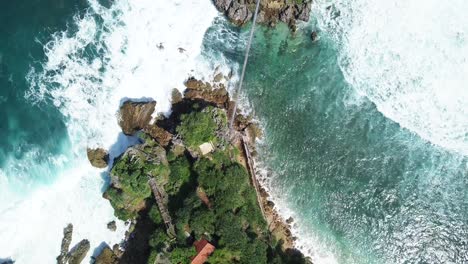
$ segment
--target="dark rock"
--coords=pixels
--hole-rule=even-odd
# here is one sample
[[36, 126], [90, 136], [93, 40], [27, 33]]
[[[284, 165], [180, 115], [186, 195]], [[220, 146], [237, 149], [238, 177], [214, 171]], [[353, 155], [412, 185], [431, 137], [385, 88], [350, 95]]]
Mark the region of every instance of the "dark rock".
[[249, 21], [252, 17], [252, 12], [248, 9], [247, 5], [238, 3], [239, 2], [234, 2], [231, 7], [229, 9], [227, 14], [233, 23], [240, 26], [244, 24]]
[[207, 82], [206, 83], [202, 81], [196, 79], [192, 77], [186, 81], [185, 85], [188, 89], [201, 91], [206, 90], [211, 90], [212, 88], [211, 84]]
[[112, 231], [116, 231], [117, 228], [116, 223], [115, 221], [112, 221], [107, 224], [107, 228]]
[[164, 146], [164, 147], [168, 145], [172, 138], [172, 134], [163, 129], [158, 126], [153, 124], [154, 125], [149, 125], [145, 127], [144, 131], [148, 134], [154, 139], [162, 146]]
[[311, 2], [306, 2], [308, 3], [303, 3], [303, 4], [297, 7], [298, 13], [297, 11], [296, 19], [298, 20], [305, 21], [305, 22], [309, 21], [309, 19], [311, 11]]
[[67, 254], [68, 260], [68, 264], [80, 264], [86, 256], [90, 248], [90, 242], [85, 239], [81, 241]]
[[209, 83], [205, 83], [201, 81], [191, 78], [185, 84], [187, 88], [184, 95], [186, 99], [192, 100], [197, 99], [203, 100], [207, 102], [212, 103], [221, 108], [226, 108], [229, 99], [229, 95], [227, 91], [222, 84], [218, 86], [215, 90]]
[[57, 264], [63, 264], [67, 263], [68, 259], [68, 256], [67, 256], [72, 239], [73, 227], [73, 225], [72, 224], [68, 224], [66, 228], [64, 228], [63, 233], [63, 237], [61, 245], [61, 249], [60, 254], [57, 258]]
[[295, 220], [291, 217], [289, 217], [286, 221], [287, 224], [290, 224]]
[[155, 109], [156, 103], [155, 101], [147, 102], [136, 102], [126, 101], [121, 107], [119, 113], [119, 124], [123, 132], [127, 135], [131, 135], [147, 126], [152, 119], [152, 115]]
[[183, 99], [183, 97], [181, 93], [178, 89], [174, 88], [172, 91], [171, 95], [172, 99], [171, 100], [172, 104], [176, 104], [182, 101]]
[[273, 208], [275, 206], [274, 202], [273, 202], [269, 200], [267, 202], [267, 206]]
[[295, 7], [293, 6], [287, 6], [280, 12], [279, 17], [280, 21], [284, 22], [285, 23], [290, 24], [290, 21], [294, 19], [295, 19], [297, 11]]
[[104, 168], [108, 166], [109, 156], [108, 152], [105, 150], [101, 148], [92, 149], [88, 148], [87, 151], [87, 155], [89, 162], [90, 160], [91, 165], [97, 168]]
[[[257, 18], [257, 23], [266, 24], [266, 25], [275, 26], [278, 20], [288, 24], [292, 30], [295, 30], [296, 20], [307, 21], [309, 20], [311, 9], [311, 5], [312, 1], [306, 0], [301, 4], [295, 4], [294, 1], [290, 1], [284, 0], [280, 1], [262, 0], [260, 4], [260, 9]], [[213, 0], [214, 4], [218, 9], [218, 10], [226, 15], [230, 21], [236, 25], [241, 26], [247, 23], [252, 19], [255, 8], [256, 0]]]
[[222, 73], [219, 73], [214, 76], [214, 80], [212, 81], [217, 82], [218, 82], [222, 81], [224, 77]]
[[118, 257], [110, 247], [106, 245], [106, 246], [96, 258], [95, 260], [95, 264], [114, 264], [118, 263], [119, 260]]
[[318, 40], [318, 33], [315, 31], [314, 30], [311, 34], [311, 40], [314, 42]]
[[227, 11], [231, 5], [233, 1], [234, 0], [214, 0], [214, 3], [217, 8], [222, 11]]

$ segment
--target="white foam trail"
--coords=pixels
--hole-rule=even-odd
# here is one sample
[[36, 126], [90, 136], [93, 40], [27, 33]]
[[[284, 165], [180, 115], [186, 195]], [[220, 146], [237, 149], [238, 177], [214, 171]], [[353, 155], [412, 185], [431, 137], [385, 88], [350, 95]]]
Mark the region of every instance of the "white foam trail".
[[[114, 219], [111, 205], [101, 197], [101, 188], [104, 183], [98, 170], [91, 168], [86, 159], [86, 147], [99, 145], [108, 148], [117, 141], [119, 130], [115, 116], [122, 98], [153, 98], [158, 101], [157, 111], [167, 111], [170, 107], [169, 99], [172, 88], [182, 89], [184, 80], [190, 73], [210, 77], [211, 73], [202, 71], [208, 67], [199, 56], [204, 33], [218, 14], [209, 0], [183, 0], [163, 1], [143, 0], [135, 1], [117, 0], [109, 9], [99, 5], [98, 0], [89, 0], [91, 7], [85, 15], [75, 17], [76, 29], [55, 34], [52, 41], [45, 46], [47, 59], [41, 71], [31, 71], [28, 77], [32, 87], [26, 97], [37, 102], [52, 101], [66, 118], [66, 124], [71, 144], [71, 153], [66, 155], [68, 169], [61, 171], [55, 183], [39, 187], [32, 193], [18, 197], [16, 204], [7, 210], [2, 196], [0, 223], [0, 257], [10, 257], [18, 263], [53, 263], [59, 252], [63, 228], [70, 222], [74, 224], [73, 244], [86, 237], [91, 243], [91, 253], [102, 241], [111, 245], [122, 240], [125, 229], [122, 222], [118, 221], [118, 231], [114, 233], [107, 230], [106, 223]], [[132, 138], [120, 136], [118, 145], [112, 148], [112, 154], [116, 155], [128, 144], [132, 144]], [[15, 175], [7, 175], [1, 172], [2, 194], [13, 188], [10, 184]], [[202, 72], [196, 68], [201, 64]], [[157, 47], [161, 42], [163, 49]]]
[[[339, 45], [341, 56], [340, 64], [346, 79], [360, 94], [370, 99], [384, 115], [399, 123], [403, 127], [415, 132], [423, 138], [442, 147], [468, 155], [468, 18], [465, 13], [468, 8], [468, 2], [461, 0], [442, 2], [437, 0], [381, 1], [357, 0], [353, 1], [339, 0], [322, 0], [316, 2], [315, 8], [322, 28], [334, 36]], [[331, 4], [335, 6], [327, 12], [326, 6]]]

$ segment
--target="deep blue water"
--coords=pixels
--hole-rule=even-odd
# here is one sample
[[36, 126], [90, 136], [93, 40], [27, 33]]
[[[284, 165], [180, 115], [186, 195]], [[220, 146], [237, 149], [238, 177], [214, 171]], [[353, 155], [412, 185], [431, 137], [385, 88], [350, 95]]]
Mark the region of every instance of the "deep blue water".
[[[47, 158], [62, 153], [67, 144], [67, 135], [62, 116], [56, 108], [49, 102], [38, 105], [25, 98], [26, 93], [30, 87], [26, 77], [30, 70], [34, 68], [39, 69], [40, 65], [44, 60], [44, 44], [50, 41], [51, 34], [65, 29], [71, 18], [86, 7], [86, 1], [37, 0], [31, 1], [19, 0], [21, 1], [2, 1], [0, 12], [0, 117], [0, 167], [8, 177], [27, 176], [24, 180], [47, 182], [53, 180], [53, 175], [46, 175], [31, 168], [26, 173], [21, 163], [28, 166], [47, 162]], [[30, 156], [25, 157], [29, 152]]]

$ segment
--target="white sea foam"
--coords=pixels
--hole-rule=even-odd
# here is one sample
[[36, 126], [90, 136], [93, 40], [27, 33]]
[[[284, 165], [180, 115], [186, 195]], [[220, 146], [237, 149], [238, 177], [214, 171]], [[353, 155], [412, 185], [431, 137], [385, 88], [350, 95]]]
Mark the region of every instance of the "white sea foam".
[[[381, 113], [436, 145], [468, 155], [468, 54], [468, 19], [464, 11], [468, 9], [468, 2], [461, 0], [443, 2], [435, 0], [423, 1], [379, 1], [359, 0], [355, 1], [337, 0], [319, 0], [315, 6], [322, 28], [333, 36], [338, 43], [341, 57], [340, 64], [347, 80], [359, 93], [374, 102]], [[334, 6], [327, 10], [328, 5]]]
[[[76, 28], [54, 34], [52, 41], [44, 46], [47, 59], [42, 66], [42, 70], [31, 71], [28, 77], [32, 87], [27, 96], [33, 102], [53, 102], [64, 116], [71, 144], [71, 151], [66, 151], [61, 160], [63, 167], [60, 171], [50, 171], [58, 174], [54, 183], [41, 184], [33, 180], [25, 185], [33, 186], [26, 195], [13, 191], [15, 179], [14, 171], [3, 170], [0, 174], [1, 191], [0, 218], [0, 257], [10, 257], [20, 263], [53, 263], [59, 252], [63, 228], [70, 222], [74, 224], [73, 245], [85, 237], [91, 241], [91, 252], [104, 241], [111, 245], [120, 241], [125, 231], [123, 223], [117, 220], [117, 232], [111, 232], [106, 227], [106, 223], [115, 219], [110, 204], [100, 196], [104, 182], [101, 171], [92, 168], [86, 160], [86, 146], [101, 146], [112, 149], [111, 155], [116, 155], [128, 145], [134, 143], [135, 139], [121, 135], [115, 116], [122, 98], [152, 98], [158, 101], [157, 111], [168, 111], [170, 107], [170, 94], [173, 87], [182, 90], [184, 80], [191, 74], [211, 79], [212, 72], [208, 72], [209, 65], [199, 56], [204, 33], [218, 14], [209, 0], [194, 0], [154, 1], [150, 0], [128, 1], [122, 0], [114, 1], [112, 7], [106, 8], [100, 5], [97, 0], [89, 0], [90, 7], [86, 14], [74, 17]], [[43, 162], [52, 167], [54, 162]], [[157, 48], [160, 43], [165, 48]], [[10, 203], [14, 197], [15, 204]]]

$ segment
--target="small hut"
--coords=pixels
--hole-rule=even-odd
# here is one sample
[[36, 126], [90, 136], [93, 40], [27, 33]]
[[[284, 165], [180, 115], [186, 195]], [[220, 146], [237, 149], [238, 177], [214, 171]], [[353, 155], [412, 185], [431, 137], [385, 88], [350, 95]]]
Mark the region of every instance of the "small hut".
[[197, 255], [192, 259], [191, 264], [201, 264], [205, 263], [210, 255], [214, 252], [215, 248], [212, 244], [210, 244], [206, 239], [202, 239], [198, 241], [195, 241], [193, 245], [194, 245], [195, 249], [196, 249]]

